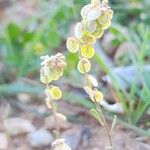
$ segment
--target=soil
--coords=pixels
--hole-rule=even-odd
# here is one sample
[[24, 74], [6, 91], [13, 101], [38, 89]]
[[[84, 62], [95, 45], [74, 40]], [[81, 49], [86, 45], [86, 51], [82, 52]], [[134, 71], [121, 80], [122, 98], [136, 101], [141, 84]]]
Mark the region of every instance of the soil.
[[[106, 149], [106, 145], [108, 145], [108, 140], [104, 129], [100, 126], [97, 123], [93, 118], [86, 113], [89, 111], [81, 107], [72, 105], [67, 102], [64, 101], [60, 103], [59, 107], [60, 112], [66, 115], [70, 118], [75, 118], [70, 121], [71, 125], [71, 127], [70, 128], [61, 130], [61, 134], [67, 136], [71, 139], [68, 140], [73, 140], [72, 147], [74, 147], [74, 150], [104, 150]], [[150, 138], [145, 137], [138, 135], [134, 132], [125, 128], [121, 125], [117, 124], [113, 132], [112, 138], [114, 150], [149, 150], [150, 148]], [[37, 129], [43, 127], [44, 127], [44, 118], [46, 117], [38, 117], [38, 116], [28, 112], [17, 109], [11, 108], [9, 105], [9, 113], [8, 110], [8, 104], [5, 102], [1, 102], [0, 105], [0, 119], [1, 121], [0, 126], [0, 130], [1, 132], [5, 132], [2, 121], [3, 121], [4, 116], [7, 112], [7, 117], [10, 117], [15, 116], [25, 118], [29, 120], [30, 120]], [[46, 147], [34, 148], [32, 148], [28, 142], [27, 138], [27, 134], [23, 134], [23, 135], [12, 136], [8, 136], [9, 145], [7, 150], [51, 150], [50, 145]], [[27, 104], [38, 110], [42, 107], [44, 108], [44, 104], [34, 104], [33, 102], [29, 104]], [[46, 113], [48, 112], [48, 111], [45, 107]], [[110, 123], [108, 120], [108, 124], [110, 127]], [[50, 131], [48, 131], [52, 134], [54, 132]], [[67, 107], [67, 112], [66, 110]], [[10, 127], [11, 129], [11, 124]], [[78, 135], [76, 134], [79, 133]]]

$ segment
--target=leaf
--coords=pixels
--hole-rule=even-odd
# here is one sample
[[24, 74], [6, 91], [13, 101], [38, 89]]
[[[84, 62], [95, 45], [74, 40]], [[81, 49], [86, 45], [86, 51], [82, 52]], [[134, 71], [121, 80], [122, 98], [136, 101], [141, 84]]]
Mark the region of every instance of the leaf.
[[9, 37], [10, 35], [11, 40], [13, 40], [17, 39], [20, 34], [21, 30], [20, 32], [20, 28], [17, 24], [11, 23], [7, 26], [7, 30]]
[[115, 126], [117, 122], [117, 116], [115, 114], [114, 117], [111, 127], [111, 133], [113, 131]]
[[101, 117], [97, 110], [95, 109], [91, 109], [90, 112], [91, 115], [98, 121], [102, 124], [103, 124], [101, 118]]

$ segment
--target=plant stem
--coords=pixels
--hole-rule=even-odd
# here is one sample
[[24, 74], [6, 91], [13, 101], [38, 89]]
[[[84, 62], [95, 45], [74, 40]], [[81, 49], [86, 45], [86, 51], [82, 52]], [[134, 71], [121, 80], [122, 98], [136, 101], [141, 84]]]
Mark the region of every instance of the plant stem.
[[[55, 120], [56, 125], [56, 129], [54, 133], [55, 133], [55, 136], [57, 140], [59, 137], [59, 123], [58, 122], [56, 109], [54, 105], [53, 101], [50, 95], [48, 93], [48, 97], [50, 101], [50, 104], [52, 108], [51, 107], [52, 114]], [[49, 85], [47, 82], [46, 87], [47, 91], [49, 89]]]
[[[103, 127], [105, 129], [109, 142], [109, 149], [112, 150], [113, 149], [111, 135], [110, 131], [109, 131], [107, 123], [102, 111], [101, 107], [99, 105], [96, 101], [95, 97], [93, 97], [94, 99], [94, 103], [96, 108], [98, 112], [102, 118], [102, 122], [99, 122]], [[82, 66], [84, 71], [84, 74], [89, 85], [91, 86], [91, 83], [89, 79], [88, 80], [88, 75], [85, 68], [84, 63], [81, 61], [82, 62]], [[80, 51], [79, 50], [80, 57], [80, 61], [82, 58]]]
[[103, 125], [100, 121], [101, 126], [102, 125], [106, 132], [109, 142], [109, 149], [112, 150], [113, 148], [112, 141], [111, 134], [108, 128], [107, 122], [104, 115], [103, 114], [102, 110], [98, 103], [96, 101], [94, 97], [94, 102], [96, 109], [102, 118]]

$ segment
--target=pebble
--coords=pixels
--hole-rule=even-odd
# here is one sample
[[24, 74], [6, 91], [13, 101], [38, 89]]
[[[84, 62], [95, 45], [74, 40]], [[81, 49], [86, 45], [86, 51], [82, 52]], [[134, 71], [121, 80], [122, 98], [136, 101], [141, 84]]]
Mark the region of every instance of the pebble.
[[[48, 116], [50, 117], [45, 118], [45, 128], [49, 130], [52, 130], [56, 128], [56, 124], [55, 120], [53, 116]], [[66, 120], [64, 120], [60, 118], [58, 120], [59, 127], [61, 130], [65, 130], [71, 127], [71, 123], [70, 123]]]
[[41, 129], [34, 131], [30, 133], [29, 133], [27, 137], [28, 137], [28, 140], [30, 144], [32, 147], [36, 147], [47, 146], [51, 144], [53, 139], [52, 135], [46, 130], [44, 129]]
[[5, 133], [1, 132], [0, 135], [0, 150], [6, 150], [8, 147], [8, 141], [7, 137]]
[[78, 148], [79, 144], [81, 140], [81, 129], [75, 128], [65, 131], [62, 135], [62, 138], [64, 138], [66, 142], [71, 148], [73, 150], [79, 149]]
[[35, 128], [29, 120], [23, 118], [15, 117], [13, 118], [9, 118], [5, 120], [4, 121], [4, 128], [6, 132], [7, 133], [12, 136], [18, 135], [31, 132], [35, 130]]

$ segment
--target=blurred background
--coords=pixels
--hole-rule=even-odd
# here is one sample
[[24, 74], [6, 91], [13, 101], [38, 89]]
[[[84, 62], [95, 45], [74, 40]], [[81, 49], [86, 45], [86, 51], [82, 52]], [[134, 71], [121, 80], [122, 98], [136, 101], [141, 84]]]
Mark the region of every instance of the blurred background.
[[[0, 0], [0, 150], [39, 150], [48, 150], [53, 139], [53, 130], [55, 127], [54, 119], [50, 117], [51, 112], [45, 107], [45, 101], [44, 88], [39, 79], [40, 61], [40, 56], [48, 54], [50, 55], [59, 52], [64, 53], [66, 57], [67, 65], [64, 75], [58, 82], [53, 84], [59, 85], [63, 91], [63, 99], [58, 103], [59, 112], [67, 116], [68, 121], [61, 122], [61, 136], [67, 139], [68, 144], [75, 150], [97, 150], [104, 149], [107, 142], [107, 138], [104, 131], [92, 117], [89, 112], [89, 108], [94, 108], [92, 104], [82, 88], [82, 76], [76, 69], [78, 58], [76, 54], [69, 53], [66, 48], [66, 38], [73, 33], [73, 28], [75, 23], [81, 20], [80, 11], [82, 7], [90, 2], [89, 0], [9, 0]], [[92, 62], [92, 67], [91, 74], [95, 76], [99, 82], [99, 88], [104, 94], [105, 101], [100, 104], [110, 125], [113, 115], [117, 115], [118, 119], [116, 127], [113, 134], [113, 139], [115, 150], [150, 150], [150, 68], [150, 0], [109, 0], [111, 6], [114, 11], [114, 16], [112, 26], [105, 32], [103, 36], [95, 45], [96, 53]]]

